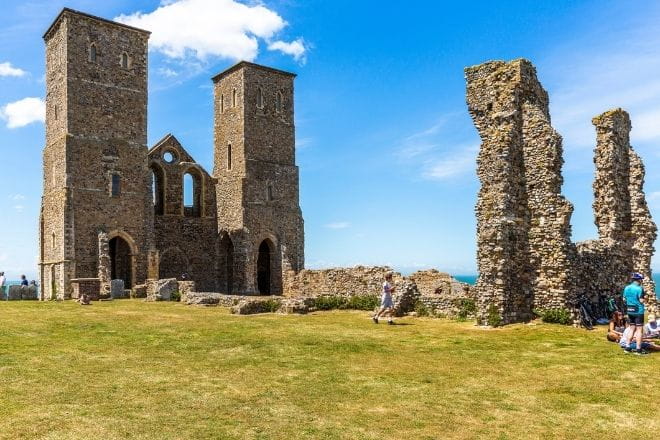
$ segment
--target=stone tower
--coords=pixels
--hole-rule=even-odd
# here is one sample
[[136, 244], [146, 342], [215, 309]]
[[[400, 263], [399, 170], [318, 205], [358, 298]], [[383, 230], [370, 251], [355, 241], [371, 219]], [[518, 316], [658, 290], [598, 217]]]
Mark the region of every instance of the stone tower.
[[71, 280], [82, 279], [100, 279], [102, 288], [107, 289], [109, 279], [123, 279], [126, 287], [143, 282], [147, 274], [147, 252], [152, 248], [153, 214], [150, 174], [147, 161], [147, 54], [148, 32], [69, 9], [64, 8], [44, 35], [46, 47], [46, 144], [43, 155], [44, 165], [43, 193], [40, 224], [40, 262], [42, 293], [44, 299], [71, 295]]
[[294, 74], [246, 62], [242, 62], [214, 77], [215, 139], [214, 176], [217, 180], [218, 219], [220, 232], [218, 270], [221, 290], [268, 294], [281, 294], [285, 288], [287, 276], [302, 269], [304, 265], [304, 238], [302, 214], [299, 205], [299, 173], [295, 161], [295, 137], [293, 95]]

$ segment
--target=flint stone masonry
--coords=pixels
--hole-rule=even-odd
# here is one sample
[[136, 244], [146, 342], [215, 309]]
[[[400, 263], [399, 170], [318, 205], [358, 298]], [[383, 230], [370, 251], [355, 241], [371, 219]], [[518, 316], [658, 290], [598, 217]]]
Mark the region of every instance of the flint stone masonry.
[[598, 133], [594, 160], [596, 167], [594, 211], [600, 239], [576, 244], [570, 241], [572, 205], [561, 195], [562, 142], [560, 136], [551, 126], [548, 108], [548, 96], [536, 77], [536, 70], [528, 60], [516, 60], [511, 62], [494, 61], [466, 69], [468, 108], [482, 141], [477, 163], [477, 172], [481, 185], [476, 208], [477, 222], [477, 257], [479, 276], [475, 289], [479, 321], [487, 325], [489, 313], [493, 309], [505, 323], [529, 320], [534, 316], [534, 310], [575, 307], [576, 295], [583, 293], [592, 300], [620, 293], [633, 269], [647, 275], [647, 288], [651, 293], [650, 265], [656, 228], [650, 216], [642, 188], [644, 173], [643, 164], [629, 145], [630, 122], [627, 113], [620, 109], [607, 112], [593, 119]]
[[[41, 299], [69, 298], [78, 295], [81, 285], [77, 280], [97, 278], [99, 286], [93, 297], [112, 297], [111, 280], [120, 280], [139, 297], [148, 281], [171, 278], [195, 282], [200, 290], [242, 294], [282, 294], [284, 280], [304, 268], [304, 228], [299, 202], [299, 174], [295, 161], [294, 74], [243, 61], [214, 77], [214, 175], [204, 170], [171, 133], [147, 149], [148, 32], [65, 7], [44, 34], [46, 49], [46, 142], [43, 152], [43, 192], [39, 225]], [[186, 200], [188, 177], [192, 183], [192, 200]]]
[[155, 280], [149, 280], [147, 284], [147, 294], [146, 301], [170, 301], [173, 293], [178, 292], [179, 286], [177, 281], [174, 277], [169, 279]]
[[8, 286], [7, 297], [8, 300], [38, 300], [38, 291], [37, 287], [32, 285], [28, 286], [16, 285]]
[[72, 298], [76, 299], [80, 298], [85, 293], [92, 300], [98, 300], [100, 297], [100, 287], [101, 283], [98, 278], [85, 278], [83, 279], [74, 279], [70, 280], [73, 288], [72, 293]]
[[296, 275], [289, 278], [285, 288], [284, 296], [310, 296], [333, 295], [349, 296], [362, 295], [381, 295], [385, 274], [392, 273], [395, 285], [403, 281], [401, 274], [395, 272], [388, 266], [356, 266], [352, 268], [337, 268], [314, 270], [302, 270]]
[[416, 272], [405, 278], [414, 283], [422, 296], [433, 296], [440, 295], [450, 297], [467, 296], [470, 289], [468, 283], [463, 283], [455, 279], [446, 273], [440, 272], [435, 269], [431, 269]]

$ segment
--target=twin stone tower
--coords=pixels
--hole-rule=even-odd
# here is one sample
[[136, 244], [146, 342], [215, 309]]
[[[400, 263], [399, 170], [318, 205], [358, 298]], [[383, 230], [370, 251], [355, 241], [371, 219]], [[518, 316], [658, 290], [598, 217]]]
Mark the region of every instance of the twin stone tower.
[[304, 267], [304, 244], [303, 221], [299, 203], [299, 177], [295, 159], [293, 80], [296, 75], [243, 61], [214, 77], [214, 170], [211, 176], [195, 161], [173, 135], [168, 135], [149, 149], [147, 145], [147, 69], [149, 32], [65, 8], [45, 33], [46, 55], [46, 136], [42, 206], [40, 218], [40, 275], [43, 299], [72, 296], [78, 286], [108, 294], [111, 280], [122, 279], [127, 290], [150, 279], [186, 277], [195, 281], [199, 290], [245, 293], [280, 294], [286, 277]]
[[[243, 293], [280, 294], [304, 264], [303, 220], [299, 204], [299, 175], [295, 163], [293, 74], [243, 61], [214, 77], [214, 170], [210, 176], [170, 133], [149, 149], [147, 145], [147, 55], [149, 32], [65, 8], [46, 32], [46, 145], [44, 149], [44, 188], [40, 220], [40, 273], [43, 299], [70, 296], [83, 287], [107, 295], [111, 280], [120, 279], [128, 290], [151, 279], [187, 277], [195, 281], [198, 290]], [[495, 316], [504, 323], [529, 320], [540, 309], [573, 308], [578, 296], [584, 294], [592, 301], [620, 292], [632, 270], [644, 273], [646, 290], [654, 297], [650, 266], [656, 232], [643, 193], [644, 166], [629, 144], [630, 118], [619, 108], [594, 118], [597, 133], [594, 211], [600, 239], [575, 244], [570, 241], [572, 205], [561, 195], [562, 140], [550, 123], [548, 96], [537, 79], [535, 69], [527, 60], [492, 62], [466, 69], [468, 109], [483, 141], [476, 166], [481, 185], [476, 210], [479, 278], [475, 290], [479, 321], [486, 324]]]

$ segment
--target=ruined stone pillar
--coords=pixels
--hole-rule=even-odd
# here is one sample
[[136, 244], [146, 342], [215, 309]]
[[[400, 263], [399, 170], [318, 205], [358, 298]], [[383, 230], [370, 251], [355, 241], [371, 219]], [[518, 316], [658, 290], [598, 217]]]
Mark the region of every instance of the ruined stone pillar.
[[563, 155], [562, 138], [553, 128], [550, 121], [548, 94], [537, 79], [535, 68], [527, 61], [520, 61], [520, 80], [525, 186], [530, 217], [530, 223], [528, 239], [530, 263], [534, 270], [534, 277], [532, 283], [535, 310], [565, 308], [573, 287], [572, 273], [575, 250], [570, 240], [571, 232], [570, 221], [574, 207], [561, 195]]
[[531, 318], [532, 302], [531, 278], [533, 274], [529, 262], [527, 238], [529, 226], [529, 212], [527, 206], [524, 178], [522, 123], [517, 85], [520, 81], [519, 63], [490, 62], [466, 69], [468, 108], [482, 141], [477, 161], [477, 172], [481, 185], [476, 206], [477, 224], [477, 260], [479, 276], [475, 287], [478, 307], [477, 320], [483, 324], [508, 323]]
[[646, 277], [643, 284], [647, 295], [647, 304], [650, 310], [657, 312], [658, 306], [655, 291], [655, 284], [652, 277], [651, 260], [655, 250], [653, 245], [657, 235], [657, 228], [651, 216], [645, 197], [643, 187], [644, 183], [645, 169], [641, 159], [631, 147], [629, 151], [630, 171], [630, 196], [631, 228], [633, 240], [632, 251], [632, 264], [635, 271], [642, 273]]
[[629, 140], [629, 133], [631, 126], [628, 114], [619, 108], [602, 114], [593, 118], [592, 122], [596, 128], [597, 144], [594, 153], [594, 160], [596, 171], [593, 187], [594, 191], [594, 199], [593, 208], [600, 239], [610, 239], [618, 242], [630, 239], [631, 222], [629, 182], [630, 161], [629, 156], [630, 145]]
[[98, 234], [98, 247], [99, 245], [98, 253], [99, 257], [98, 268], [98, 276], [100, 284], [100, 297], [109, 297], [111, 292], [111, 261], [109, 253], [109, 241], [107, 232], [101, 230]]
[[528, 60], [516, 60], [509, 63], [498, 61], [487, 63], [466, 69], [468, 108], [482, 139], [477, 172], [481, 185], [477, 203], [477, 254], [479, 277], [476, 285], [479, 321], [487, 323], [497, 310], [503, 323], [532, 319], [534, 308], [565, 308], [567, 298], [572, 289], [572, 260], [575, 252], [570, 240], [570, 221], [572, 206], [561, 194], [561, 178], [562, 152], [561, 138], [550, 125], [547, 94], [536, 78], [536, 71]]

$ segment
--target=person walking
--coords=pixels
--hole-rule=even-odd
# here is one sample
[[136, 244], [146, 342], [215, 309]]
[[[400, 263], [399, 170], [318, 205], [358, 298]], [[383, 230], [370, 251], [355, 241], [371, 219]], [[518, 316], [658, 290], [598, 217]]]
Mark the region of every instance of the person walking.
[[5, 272], [0, 272], [0, 299], [6, 299], [6, 291], [5, 293], [6, 286], [5, 288], [6, 279], [4, 273]]
[[629, 325], [633, 328], [630, 340], [635, 340], [636, 344], [635, 354], [646, 354], [642, 347], [642, 343], [644, 320], [644, 314], [645, 310], [643, 300], [645, 294], [641, 283], [644, 277], [641, 273], [633, 273], [631, 277], [631, 281], [624, 289], [623, 296], [626, 306], [626, 311], [628, 315]]
[[392, 280], [393, 276], [391, 272], [385, 273], [384, 282], [382, 288], [381, 305], [379, 310], [372, 318], [373, 322], [377, 324], [379, 323], [379, 317], [387, 315], [388, 317], [388, 324], [393, 325], [394, 323], [392, 319], [393, 313], [393, 306], [392, 293], [394, 292], [395, 288]]

